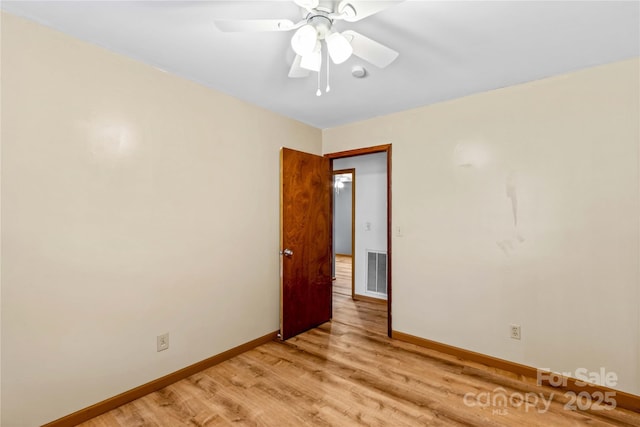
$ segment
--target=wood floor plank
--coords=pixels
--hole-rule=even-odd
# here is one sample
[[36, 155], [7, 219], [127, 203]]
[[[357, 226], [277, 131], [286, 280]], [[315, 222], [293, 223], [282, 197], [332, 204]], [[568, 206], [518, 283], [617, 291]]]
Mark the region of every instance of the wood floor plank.
[[[313, 382], [317, 384], [316, 388], [320, 394], [319, 398], [323, 399], [329, 407], [347, 416], [349, 424], [355, 424], [362, 421], [370, 415], [367, 411], [363, 414], [360, 408], [355, 408], [351, 403], [355, 400], [360, 402], [364, 407], [372, 410], [384, 419], [396, 419], [401, 420], [405, 423], [421, 416], [420, 412], [406, 413], [401, 406], [387, 400], [382, 396], [356, 384], [327, 369], [319, 369], [315, 362], [295, 357], [288, 346], [279, 345], [270, 347], [269, 352], [260, 351], [249, 353], [247, 357], [257, 358], [269, 364], [277, 363], [278, 369], [273, 371], [273, 375], [283, 375], [292, 376], [298, 380], [295, 385], [299, 387], [306, 387], [305, 382]], [[347, 372], [343, 370], [337, 370], [342, 376]], [[285, 365], [281, 364], [282, 359], [289, 362]], [[353, 370], [347, 374], [354, 374]]]
[[[555, 389], [539, 386], [529, 378], [387, 337], [386, 305], [365, 301], [355, 301], [351, 298], [350, 259], [343, 256], [338, 262], [334, 284], [333, 320], [285, 342], [270, 342], [82, 424], [86, 427], [137, 426], [161, 427], [202, 426], [385, 426], [640, 426], [640, 414], [622, 409], [608, 410], [601, 408], [583, 411], [564, 409], [569, 399]], [[516, 399], [508, 406], [490, 406], [465, 403], [465, 396], [496, 396], [497, 392]], [[540, 393], [550, 402], [547, 411], [539, 399]]]

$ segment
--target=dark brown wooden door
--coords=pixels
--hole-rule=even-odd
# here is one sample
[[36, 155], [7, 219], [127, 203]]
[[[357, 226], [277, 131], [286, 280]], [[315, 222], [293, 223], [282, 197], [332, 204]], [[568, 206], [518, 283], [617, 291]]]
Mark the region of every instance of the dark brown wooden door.
[[281, 202], [280, 217], [281, 231], [280, 236], [281, 254], [281, 299], [280, 328], [281, 338], [285, 340], [331, 319], [332, 306], [331, 249], [331, 173], [329, 160], [322, 157], [285, 148], [281, 148]]

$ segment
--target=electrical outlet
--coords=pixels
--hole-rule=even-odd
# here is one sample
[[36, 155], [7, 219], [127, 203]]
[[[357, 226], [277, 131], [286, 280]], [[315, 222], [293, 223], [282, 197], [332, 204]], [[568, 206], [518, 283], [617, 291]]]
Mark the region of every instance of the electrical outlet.
[[517, 325], [513, 324], [511, 325], [510, 326], [510, 330], [511, 332], [510, 337], [513, 339], [520, 340], [521, 338], [521, 329], [520, 325]]
[[163, 351], [168, 349], [169, 347], [169, 333], [166, 333], [161, 335], [157, 336], [157, 352]]

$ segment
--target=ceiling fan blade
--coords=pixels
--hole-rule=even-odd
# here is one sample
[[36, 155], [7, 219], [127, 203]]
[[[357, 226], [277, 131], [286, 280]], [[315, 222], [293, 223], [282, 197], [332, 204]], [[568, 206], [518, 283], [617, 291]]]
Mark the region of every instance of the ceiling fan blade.
[[[340, 13], [347, 12], [343, 19], [348, 22], [355, 22], [374, 14], [393, 6], [404, 1], [405, 0], [384, 0], [380, 1], [362, 0], [344, 0], [339, 3], [337, 10]], [[355, 11], [355, 15], [353, 15], [353, 11]]]
[[279, 31], [288, 31], [293, 29], [297, 26], [292, 21], [284, 19], [267, 19], [265, 20], [218, 20], [214, 21], [214, 25], [221, 31], [226, 32], [256, 32]]
[[297, 54], [289, 71], [288, 78], [302, 78], [310, 76], [310, 71], [301, 67], [300, 63], [303, 57]]
[[370, 63], [380, 68], [384, 68], [393, 62], [398, 57], [399, 53], [396, 51], [369, 38], [361, 34], [351, 30], [348, 30], [341, 33], [350, 43], [353, 49], [353, 54]]
[[309, 10], [313, 9], [317, 7], [319, 3], [319, 0], [293, 0], [297, 5], [307, 10]]

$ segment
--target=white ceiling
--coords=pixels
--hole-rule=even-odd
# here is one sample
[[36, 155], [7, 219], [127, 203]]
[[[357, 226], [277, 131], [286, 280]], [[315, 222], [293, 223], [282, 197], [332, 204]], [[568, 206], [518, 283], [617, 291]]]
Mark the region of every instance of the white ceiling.
[[[400, 52], [399, 58], [387, 68], [379, 69], [352, 56], [346, 63], [331, 67], [331, 93], [316, 97], [317, 73], [305, 79], [289, 79], [287, 74], [294, 55], [290, 47], [291, 32], [257, 33], [221, 33], [212, 23], [217, 19], [256, 18], [285, 18], [297, 22], [302, 12], [292, 1], [46, 1], [6, 1], [1, 2], [2, 9], [30, 19], [200, 83], [262, 107], [320, 128], [327, 128], [424, 105], [620, 60], [640, 56], [640, 1], [406, 1], [356, 23], [338, 22], [333, 26], [339, 30], [353, 29]], [[351, 68], [363, 64], [369, 73], [363, 80], [351, 77]]]

